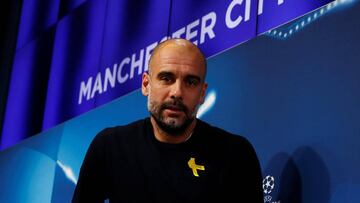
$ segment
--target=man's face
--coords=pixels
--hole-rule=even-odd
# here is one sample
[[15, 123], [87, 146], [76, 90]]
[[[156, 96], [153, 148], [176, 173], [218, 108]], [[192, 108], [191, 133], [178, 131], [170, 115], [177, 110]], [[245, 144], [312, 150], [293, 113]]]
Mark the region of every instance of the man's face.
[[143, 75], [142, 88], [143, 95], [148, 96], [148, 110], [160, 128], [169, 134], [174, 135], [181, 134], [192, 123], [196, 116], [199, 105], [203, 103], [207, 85], [204, 81], [205, 77], [205, 66], [201, 53], [193, 46], [183, 44], [169, 43], [160, 48], [152, 58], [150, 64], [150, 72]]

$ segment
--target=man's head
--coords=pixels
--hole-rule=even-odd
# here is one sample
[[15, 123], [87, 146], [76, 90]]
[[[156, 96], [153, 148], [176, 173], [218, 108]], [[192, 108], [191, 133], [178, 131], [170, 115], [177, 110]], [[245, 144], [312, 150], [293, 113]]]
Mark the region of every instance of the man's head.
[[142, 94], [148, 97], [148, 109], [152, 117], [163, 131], [171, 135], [181, 135], [194, 120], [199, 106], [203, 103], [207, 86], [205, 82], [206, 70], [206, 60], [203, 54], [195, 45], [188, 41], [183, 39], [170, 39], [158, 45], [153, 52], [149, 64], [149, 69], [148, 73], [144, 73], [142, 80]]

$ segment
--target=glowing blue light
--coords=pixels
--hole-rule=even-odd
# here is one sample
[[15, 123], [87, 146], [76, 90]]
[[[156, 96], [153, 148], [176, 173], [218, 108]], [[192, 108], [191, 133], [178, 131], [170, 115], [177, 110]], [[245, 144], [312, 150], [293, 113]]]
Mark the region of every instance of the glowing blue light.
[[334, 9], [356, 1], [360, 1], [360, 0], [337, 0], [333, 2], [326, 5], [317, 11], [313, 11], [315, 12], [306, 15], [288, 26], [284, 28], [284, 26], [276, 29], [273, 29], [272, 32], [267, 32], [266, 35], [274, 37], [280, 39], [284, 39], [293, 34], [299, 31], [316, 20], [323, 15], [324, 15]]
[[197, 113], [197, 118], [200, 118], [206, 113], [215, 105], [216, 99], [216, 93], [213, 89], [211, 92], [210, 90], [206, 97], [204, 102], [200, 107]]
[[74, 174], [74, 173], [71, 168], [65, 165], [58, 160], [56, 161], [58, 162], [56, 162], [59, 167], [61, 168], [65, 175], [70, 181], [76, 185], [77, 183], [77, 179]]

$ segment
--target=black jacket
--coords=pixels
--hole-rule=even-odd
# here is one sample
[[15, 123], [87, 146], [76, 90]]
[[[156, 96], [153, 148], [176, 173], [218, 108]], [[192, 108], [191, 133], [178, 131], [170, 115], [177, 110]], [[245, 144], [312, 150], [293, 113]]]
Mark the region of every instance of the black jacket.
[[180, 144], [168, 144], [157, 141], [154, 136], [152, 126], [149, 118], [137, 121], [128, 125], [105, 129], [95, 137], [88, 150], [80, 171], [79, 179], [73, 197], [73, 202], [103, 202], [105, 198], [113, 202], [166, 202], [170, 203], [181, 202], [212, 202], [263, 203], [263, 198], [261, 170], [257, 156], [251, 144], [243, 137], [229, 133], [199, 120], [190, 139]]

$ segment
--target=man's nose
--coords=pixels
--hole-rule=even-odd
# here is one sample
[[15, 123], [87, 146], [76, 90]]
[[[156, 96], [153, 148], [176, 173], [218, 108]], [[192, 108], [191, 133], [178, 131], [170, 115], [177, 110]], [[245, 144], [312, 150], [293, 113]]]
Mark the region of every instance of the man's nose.
[[171, 88], [171, 93], [170, 93], [171, 98], [177, 98], [182, 100], [183, 94], [183, 86], [182, 82], [177, 80], [175, 83], [174, 82]]

